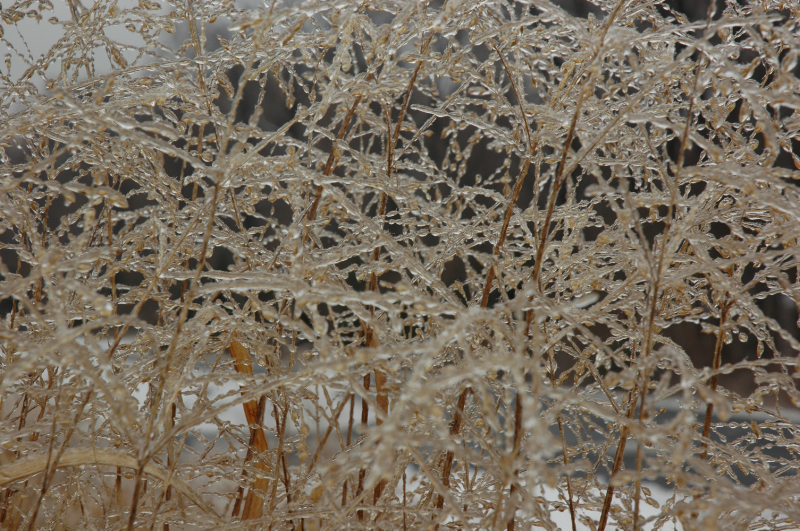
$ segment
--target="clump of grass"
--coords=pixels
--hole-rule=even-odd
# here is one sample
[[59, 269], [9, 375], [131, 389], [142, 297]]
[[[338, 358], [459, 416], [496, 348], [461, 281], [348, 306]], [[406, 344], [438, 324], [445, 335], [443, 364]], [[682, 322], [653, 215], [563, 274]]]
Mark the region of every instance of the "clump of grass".
[[613, 0], [574, 5], [507, 1], [231, 2], [70, 0], [62, 5], [21, 0], [1, 10], [6, 69], [0, 77], [0, 312], [0, 529], [167, 529], [171, 528], [372, 529], [786, 529], [800, 521], [798, 481], [798, 344], [800, 173], [800, 5], [796, 0], [716, 3], [685, 14], [663, 1]]

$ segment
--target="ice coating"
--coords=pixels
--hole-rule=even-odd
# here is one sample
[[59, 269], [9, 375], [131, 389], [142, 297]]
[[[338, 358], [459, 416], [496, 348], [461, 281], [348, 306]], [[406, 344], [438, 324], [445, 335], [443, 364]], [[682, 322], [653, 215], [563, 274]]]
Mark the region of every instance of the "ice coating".
[[456, 0], [343, 2], [147, 1], [4, 2], [0, 43], [0, 351], [0, 529], [167, 528], [376, 529], [789, 529], [800, 520], [798, 505], [798, 247], [800, 207], [800, 2], [688, 3], [625, 0], [557, 3]]

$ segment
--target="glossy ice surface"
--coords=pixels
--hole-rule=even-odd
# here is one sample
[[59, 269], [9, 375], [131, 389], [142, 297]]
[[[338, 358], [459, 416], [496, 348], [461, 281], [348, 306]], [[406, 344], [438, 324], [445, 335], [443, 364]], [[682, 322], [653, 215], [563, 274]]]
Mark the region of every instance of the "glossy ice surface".
[[797, 307], [800, 223], [800, 2], [794, 1], [700, 2], [621, 0], [511, 2], [506, 0], [240, 1], [19, 1], [0, 6], [0, 413], [0, 529], [274, 529], [790, 529], [800, 521]]

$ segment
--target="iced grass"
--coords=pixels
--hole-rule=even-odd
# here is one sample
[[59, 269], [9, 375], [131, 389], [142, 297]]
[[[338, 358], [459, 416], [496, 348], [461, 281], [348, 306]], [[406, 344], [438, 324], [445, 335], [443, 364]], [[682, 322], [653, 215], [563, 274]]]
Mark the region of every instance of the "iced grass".
[[[553, 514], [567, 510], [572, 528], [787, 529], [800, 520], [797, 508], [797, 331], [765, 306], [775, 299], [796, 316], [797, 289], [800, 4], [790, 1], [719, 4], [695, 21], [663, 2], [595, 1], [585, 17], [545, 2], [318, 2], [238, 6], [232, 2], [95, 2], [90, 8], [75, 0], [63, 6], [21, 1], [2, 10], [7, 63], [2, 82], [1, 201], [2, 401], [0, 528], [196, 528], [555, 529]], [[694, 328], [715, 335], [711, 362], [679, 337]], [[38, 57], [34, 39], [47, 20], [63, 36]], [[660, 504], [644, 485], [660, 480], [674, 495]], [[559, 499], [538, 494], [554, 488]]]

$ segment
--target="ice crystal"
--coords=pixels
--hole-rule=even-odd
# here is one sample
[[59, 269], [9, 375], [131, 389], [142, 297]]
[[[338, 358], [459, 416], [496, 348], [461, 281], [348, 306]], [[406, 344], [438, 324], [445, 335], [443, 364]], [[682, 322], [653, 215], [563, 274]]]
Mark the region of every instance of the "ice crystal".
[[624, 0], [566, 2], [493, 0], [233, 1], [18, 0], [1, 6], [0, 123], [0, 528], [5, 529], [687, 529], [791, 529], [800, 522], [797, 304], [800, 300], [800, 2], [793, 0], [695, 2]]

